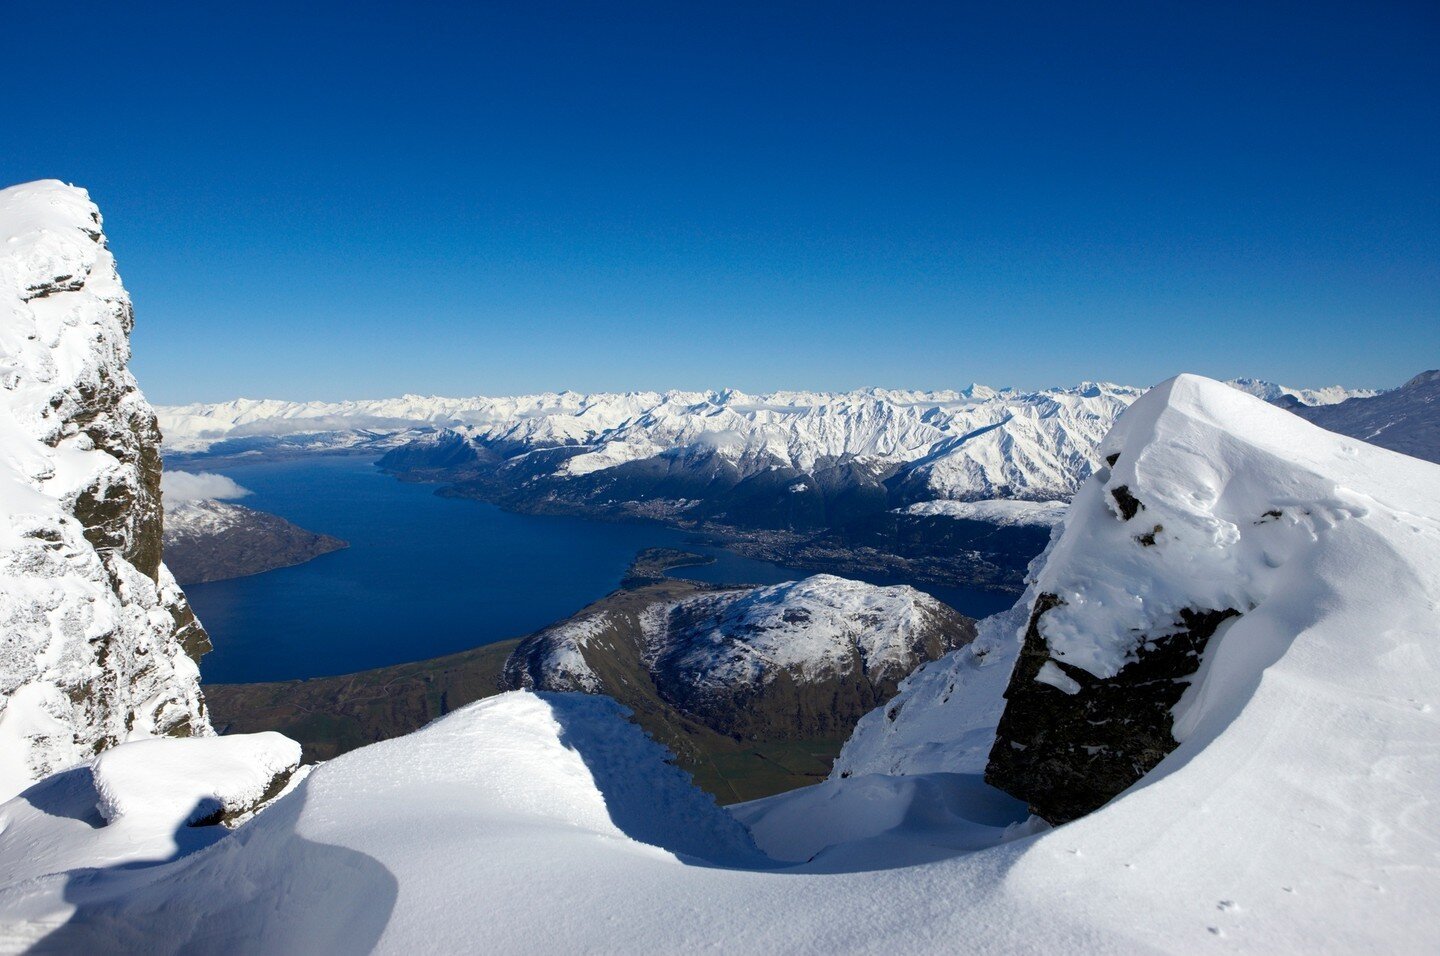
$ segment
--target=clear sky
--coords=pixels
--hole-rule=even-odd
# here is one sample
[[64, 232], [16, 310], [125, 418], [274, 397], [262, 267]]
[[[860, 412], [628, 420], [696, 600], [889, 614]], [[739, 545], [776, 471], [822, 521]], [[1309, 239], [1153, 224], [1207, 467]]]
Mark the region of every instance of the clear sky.
[[1183, 370], [1301, 384], [1393, 385], [1440, 358], [1440, 3], [1296, 3], [548, 3], [21, 3], [4, 11], [0, 179], [62, 178], [92, 190], [137, 308], [135, 372], [156, 402], [258, 397], [326, 398], [646, 388], [1051, 385], [1100, 378], [1144, 385]]

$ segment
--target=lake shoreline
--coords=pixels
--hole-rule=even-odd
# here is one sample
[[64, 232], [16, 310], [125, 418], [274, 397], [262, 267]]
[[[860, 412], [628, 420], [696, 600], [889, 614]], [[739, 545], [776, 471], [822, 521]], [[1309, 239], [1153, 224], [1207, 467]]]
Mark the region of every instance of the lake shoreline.
[[[618, 588], [638, 551], [664, 546], [706, 556], [708, 564], [687, 568], [685, 578], [713, 583], [764, 585], [806, 577], [815, 571], [746, 558], [703, 535], [652, 522], [611, 522], [579, 517], [518, 514], [475, 499], [437, 496], [435, 484], [400, 481], [374, 466], [373, 456], [320, 455], [276, 461], [244, 460], [222, 470], [254, 493], [245, 504], [351, 542], [351, 547], [318, 560], [250, 577], [191, 586], [187, 591], [216, 648], [200, 664], [204, 684], [247, 683], [321, 678], [438, 657], [518, 638], [572, 614]], [[1014, 595], [915, 585], [973, 618], [1009, 607]], [[878, 585], [916, 584], [882, 574], [863, 577]], [[221, 470], [216, 464], [185, 460], [187, 469]]]

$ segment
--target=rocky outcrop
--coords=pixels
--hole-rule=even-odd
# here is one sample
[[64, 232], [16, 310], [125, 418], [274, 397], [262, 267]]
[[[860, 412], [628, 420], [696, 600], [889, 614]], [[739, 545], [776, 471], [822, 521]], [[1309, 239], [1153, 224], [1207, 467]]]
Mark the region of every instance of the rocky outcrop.
[[[1253, 634], [1239, 654], [1246, 668], [1263, 667], [1262, 653], [1278, 654], [1316, 605], [1333, 599], [1318, 586], [1333, 540], [1358, 536], [1346, 546], [1362, 554], [1371, 526], [1347, 530], [1377, 507], [1375, 495], [1346, 489], [1376, 487], [1376, 475], [1404, 475], [1418, 463], [1328, 434], [1213, 381], [1182, 375], [1152, 390], [1129, 409], [1100, 447], [1105, 464], [1078, 494], [1028, 593], [1028, 615], [986, 768], [986, 781], [1027, 801], [1034, 812], [1055, 824], [1096, 810], [1156, 769], [1200, 725], [1204, 711], [1221, 712], [1246, 694], [1232, 669], [1226, 690], [1217, 689], [1210, 666], [1218, 645], [1229, 648], [1230, 635]], [[1282, 628], [1272, 621], [1276, 614], [1291, 615]], [[1352, 402], [1382, 403], [1390, 394]]]
[[210, 730], [199, 686], [198, 659], [209, 647], [208, 639], [162, 560], [159, 433], [155, 416], [127, 368], [133, 313], [101, 230], [100, 215], [84, 191], [51, 180], [0, 190], [0, 544], [0, 792], [4, 795], [124, 740], [153, 735], [209, 735]]
[[1204, 649], [1218, 627], [1238, 612], [1182, 609], [1175, 624], [1157, 633], [1137, 636], [1136, 657], [1108, 679], [1098, 679], [1085, 670], [1054, 660], [1039, 627], [1043, 616], [1063, 602], [1047, 592], [1036, 601], [1009, 687], [986, 773], [987, 783], [1025, 798], [1034, 812], [1053, 823], [1067, 822], [1099, 808], [1153, 769], [1175, 746], [1173, 711], [1199, 666]]

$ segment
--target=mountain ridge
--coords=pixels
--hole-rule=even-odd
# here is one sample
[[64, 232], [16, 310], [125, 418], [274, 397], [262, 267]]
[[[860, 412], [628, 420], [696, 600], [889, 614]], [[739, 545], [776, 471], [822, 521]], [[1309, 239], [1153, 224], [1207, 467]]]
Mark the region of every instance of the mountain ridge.
[[0, 448], [0, 506], [6, 519], [0, 527], [0, 780], [0, 795], [9, 796], [33, 781], [136, 737], [211, 735], [199, 683], [198, 659], [209, 647], [208, 638], [161, 558], [160, 438], [155, 415], [128, 369], [133, 312], [103, 232], [99, 211], [83, 190], [50, 179], [0, 190]]

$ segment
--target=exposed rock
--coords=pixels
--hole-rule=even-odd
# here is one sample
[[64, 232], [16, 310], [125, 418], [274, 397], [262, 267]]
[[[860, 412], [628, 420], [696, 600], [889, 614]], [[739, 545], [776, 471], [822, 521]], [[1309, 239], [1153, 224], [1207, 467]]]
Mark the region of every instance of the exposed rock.
[[986, 782], [1028, 800], [1033, 812], [1053, 823], [1062, 823], [1091, 812], [1141, 778], [1175, 747], [1172, 712], [1200, 663], [1200, 654], [1220, 624], [1238, 612], [1182, 609], [1175, 627], [1158, 636], [1140, 636], [1137, 658], [1105, 681], [1052, 658], [1039, 626], [1041, 617], [1063, 602], [1048, 592], [1038, 597], [1005, 698], [1007, 702], [986, 771]]

